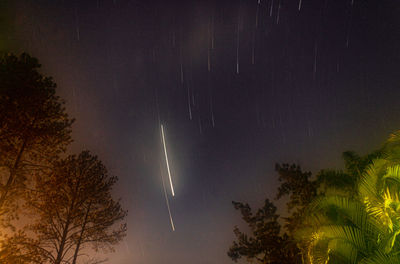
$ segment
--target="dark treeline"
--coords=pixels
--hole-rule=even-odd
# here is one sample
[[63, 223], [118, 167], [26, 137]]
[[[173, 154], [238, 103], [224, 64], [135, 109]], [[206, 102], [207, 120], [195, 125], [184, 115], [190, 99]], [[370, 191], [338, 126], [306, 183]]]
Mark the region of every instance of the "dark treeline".
[[0, 234], [0, 263], [20, 264], [25, 263], [95, 263], [100, 260], [88, 257], [87, 250], [110, 249], [126, 235], [126, 225], [123, 221], [127, 213], [121, 206], [119, 201], [114, 199], [111, 192], [117, 178], [108, 174], [107, 169], [96, 156], [87, 151], [74, 155], [67, 155], [66, 150], [71, 141], [71, 126], [74, 120], [67, 115], [64, 101], [56, 95], [56, 85], [52, 78], [44, 76], [38, 71], [40, 67], [38, 60], [24, 53], [19, 56], [9, 54], [1, 56], [0, 65]]
[[279, 177], [280, 186], [277, 191], [276, 199], [287, 198], [288, 217], [282, 218], [277, 213], [277, 207], [267, 198], [264, 205], [254, 213], [247, 203], [233, 202], [234, 208], [240, 211], [243, 219], [248, 227], [248, 232], [241, 231], [238, 227], [233, 228], [236, 239], [228, 250], [228, 255], [233, 261], [243, 258], [253, 263], [273, 264], [292, 263], [313, 264], [356, 263], [371, 264], [400, 263], [400, 243], [397, 237], [400, 232], [400, 133], [398, 132], [389, 137], [380, 149], [364, 156], [360, 156], [353, 152], [343, 152], [345, 170], [322, 170], [314, 176], [309, 172], [302, 171], [300, 166], [285, 164], [276, 166], [276, 171]]

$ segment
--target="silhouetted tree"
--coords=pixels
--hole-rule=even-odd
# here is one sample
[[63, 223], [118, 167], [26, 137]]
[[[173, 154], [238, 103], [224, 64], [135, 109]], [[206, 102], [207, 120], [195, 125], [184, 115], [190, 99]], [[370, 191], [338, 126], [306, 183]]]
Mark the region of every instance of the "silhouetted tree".
[[235, 261], [243, 257], [250, 261], [255, 260], [259, 263], [267, 264], [292, 263], [298, 254], [296, 246], [289, 241], [289, 237], [285, 234], [281, 235], [281, 226], [278, 222], [279, 215], [276, 214], [276, 207], [267, 199], [263, 207], [254, 214], [253, 213], [249, 205], [238, 202], [233, 202], [235, 209], [240, 211], [242, 215], [242, 219], [246, 222], [250, 230], [248, 234], [239, 230], [240, 229], [235, 225], [234, 231], [236, 238], [228, 252], [228, 256]]
[[42, 264], [43, 260], [40, 254], [40, 250], [38, 247], [38, 242], [33, 239], [28, 237], [24, 232], [20, 230], [10, 236], [6, 234], [0, 242], [0, 263], [25, 264]]
[[15, 207], [18, 200], [20, 190], [24, 185], [27, 177], [43, 169], [62, 152], [71, 141], [70, 132], [72, 121], [65, 112], [64, 103], [55, 93], [56, 85], [50, 77], [45, 77], [38, 72], [40, 65], [36, 59], [24, 53], [18, 57], [10, 54], [3, 56], [0, 60], [0, 220], [3, 220], [3, 224], [9, 224], [9, 219], [5, 218], [16, 213]]
[[[343, 157], [345, 164], [346, 171], [336, 170], [322, 170], [313, 178], [311, 172], [303, 172], [299, 165], [277, 164], [275, 168], [279, 176], [280, 185], [276, 197], [277, 200], [287, 197], [288, 199], [286, 204], [289, 215], [282, 218], [284, 221], [284, 230], [280, 230], [279, 217], [275, 213], [276, 209], [271, 202], [267, 199], [265, 206], [259, 210], [256, 216], [252, 215], [249, 205], [235, 202], [234, 203], [235, 208], [241, 211], [243, 219], [250, 227], [251, 235], [247, 235], [235, 227], [234, 232], [237, 238], [227, 253], [234, 261], [244, 256], [250, 260], [254, 259], [261, 263], [304, 263], [308, 262], [309, 246], [308, 240], [298, 240], [298, 230], [306, 230], [310, 224], [307, 220], [309, 213], [309, 205], [318, 197], [323, 197], [333, 190], [349, 196], [355, 195], [357, 186], [361, 176], [372, 161], [374, 159], [382, 155], [382, 149], [364, 156], [360, 156], [353, 152], [348, 151], [343, 153]], [[277, 261], [274, 256], [281, 256]], [[261, 228], [267, 224], [268, 228]]]
[[47, 263], [76, 263], [81, 252], [89, 243], [94, 249], [105, 248], [112, 249], [112, 245], [117, 244], [126, 234], [126, 224], [114, 228], [115, 224], [123, 220], [128, 213], [121, 208], [120, 203], [112, 198], [111, 191], [118, 178], [109, 176], [105, 167], [97, 157], [92, 155], [86, 150], [77, 156], [73, 155], [56, 162], [51, 174], [45, 177], [37, 175], [34, 189], [27, 193], [27, 206], [32, 210], [33, 214], [39, 216], [29, 227], [30, 231], [34, 232], [41, 257], [45, 259]]
[[303, 172], [298, 165], [281, 164], [276, 164], [275, 169], [278, 173], [279, 177], [278, 179], [281, 184], [278, 188], [278, 192], [275, 199], [280, 199], [283, 197], [288, 196], [287, 209], [290, 214], [289, 216], [285, 218], [285, 227], [291, 237], [294, 231], [301, 225], [304, 211], [308, 204], [316, 197], [318, 185], [315, 180], [311, 179], [312, 175], [311, 172]]
[[383, 151], [379, 150], [364, 156], [359, 156], [354, 152], [348, 151], [343, 153], [343, 158], [346, 170], [345, 171], [329, 169], [322, 170], [313, 178], [311, 172], [303, 172], [299, 166], [286, 164], [276, 165], [276, 170], [279, 175], [279, 181], [281, 184], [278, 189], [277, 200], [286, 196], [288, 197], [287, 208], [289, 216], [284, 218], [285, 222], [284, 226], [290, 241], [297, 241], [297, 246], [301, 253], [303, 263], [307, 262], [306, 258], [309, 253], [309, 245], [302, 240], [298, 240], [298, 230], [307, 229], [310, 224], [306, 219], [308, 217], [310, 203], [319, 197], [323, 197], [333, 191], [337, 194], [339, 192], [352, 198], [356, 193], [357, 184], [362, 174], [373, 159], [380, 156]]

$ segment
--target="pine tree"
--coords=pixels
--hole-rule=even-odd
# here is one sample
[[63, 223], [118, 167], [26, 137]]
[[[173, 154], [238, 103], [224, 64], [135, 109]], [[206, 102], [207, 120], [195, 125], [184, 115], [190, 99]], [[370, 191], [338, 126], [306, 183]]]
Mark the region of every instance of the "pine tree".
[[72, 121], [65, 112], [64, 103], [56, 94], [56, 85], [50, 77], [46, 77], [38, 72], [40, 65], [36, 59], [24, 53], [18, 57], [9, 53], [0, 59], [0, 220], [3, 225], [10, 224], [10, 220], [16, 213], [16, 203], [21, 195], [20, 191], [30, 176], [36, 172], [46, 169], [52, 160], [65, 150], [65, 147], [72, 141], [70, 136]]
[[117, 177], [108, 175], [106, 168], [96, 156], [91, 155], [87, 150], [77, 155], [72, 155], [55, 163], [54, 168], [49, 176], [45, 177], [38, 176], [36, 180], [35, 189], [29, 192], [27, 198], [27, 204], [34, 214], [40, 216], [28, 227], [36, 236], [41, 256], [49, 263], [59, 264], [66, 262], [75, 264], [85, 246], [91, 244], [95, 249], [106, 248], [112, 249], [112, 245], [117, 244], [126, 234], [126, 224], [121, 224], [113, 229], [113, 226], [124, 219], [127, 213], [122, 208], [119, 201], [114, 200], [111, 194], [112, 187], [117, 181]]
[[236, 261], [243, 257], [245, 257], [248, 261], [265, 264], [292, 263], [299, 258], [299, 253], [295, 243], [291, 242], [287, 234], [281, 234], [281, 226], [278, 221], [279, 217], [276, 212], [277, 208], [266, 198], [264, 206], [253, 213], [249, 205], [238, 202], [233, 202], [235, 209], [240, 211], [243, 219], [249, 227], [249, 233], [243, 232], [235, 225], [234, 232], [236, 239], [230, 248], [229, 247], [228, 255], [232, 260]]

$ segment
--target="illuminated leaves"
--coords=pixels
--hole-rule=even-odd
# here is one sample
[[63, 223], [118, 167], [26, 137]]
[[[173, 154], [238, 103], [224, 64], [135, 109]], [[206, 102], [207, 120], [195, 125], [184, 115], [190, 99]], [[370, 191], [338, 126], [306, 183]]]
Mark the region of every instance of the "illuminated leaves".
[[[345, 195], [339, 192], [330, 191], [326, 197], [319, 197], [312, 202], [309, 207], [309, 221], [315, 225], [313, 237], [302, 236], [302, 241], [308, 241], [309, 247], [309, 260], [324, 259], [328, 263], [399, 263], [400, 259], [398, 253], [400, 249], [398, 238], [400, 231], [400, 203], [399, 196], [400, 156], [399, 145], [400, 139], [397, 133], [390, 137], [379, 155], [375, 155], [375, 159], [370, 159], [369, 165], [353, 154], [347, 154], [347, 158], [352, 158], [354, 162], [347, 168], [354, 174], [360, 175], [354, 194]], [[324, 247], [325, 252], [317, 250]]]

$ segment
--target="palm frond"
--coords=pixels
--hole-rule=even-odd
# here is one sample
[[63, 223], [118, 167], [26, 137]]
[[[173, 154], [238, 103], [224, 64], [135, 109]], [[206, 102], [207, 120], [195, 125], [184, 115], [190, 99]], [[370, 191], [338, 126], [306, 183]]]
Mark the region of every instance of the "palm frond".
[[367, 246], [365, 242], [365, 240], [364, 233], [359, 229], [351, 226], [335, 225], [328, 225], [320, 228], [321, 236], [322, 238], [326, 238], [332, 240], [339, 240], [350, 244], [359, 250], [363, 251], [367, 251]]
[[400, 259], [398, 255], [390, 254], [386, 254], [379, 250], [377, 250], [374, 252], [369, 256], [365, 258], [360, 261], [360, 264], [396, 264], [400, 263]]
[[358, 250], [350, 243], [345, 242], [343, 241], [335, 240], [331, 240], [329, 243], [328, 247], [330, 250], [330, 257], [331, 261], [328, 263], [334, 262], [332, 261], [336, 260], [340, 263], [343, 263], [356, 264], [358, 260]]

